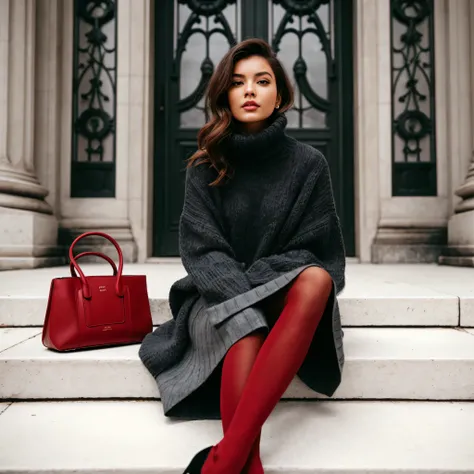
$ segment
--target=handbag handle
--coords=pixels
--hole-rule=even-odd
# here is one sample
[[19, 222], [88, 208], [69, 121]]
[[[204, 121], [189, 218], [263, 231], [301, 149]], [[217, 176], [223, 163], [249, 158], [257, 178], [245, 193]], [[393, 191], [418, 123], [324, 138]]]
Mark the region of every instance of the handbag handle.
[[73, 250], [76, 244], [85, 237], [92, 236], [99, 236], [104, 238], [113, 244], [117, 251], [119, 259], [119, 263], [116, 282], [116, 293], [118, 297], [124, 297], [121, 279], [123, 268], [123, 255], [120, 247], [116, 241], [109, 235], [103, 232], [96, 232], [86, 232], [76, 238], [71, 245], [69, 249], [69, 255], [70, 263], [78, 273], [82, 283], [83, 289], [83, 294], [85, 299], [91, 299], [91, 292], [85, 276], [74, 257]]
[[[99, 252], [90, 251], [86, 251], [79, 254], [75, 257], [76, 262], [83, 257], [88, 256], [96, 256], [101, 258], [107, 261], [112, 267], [113, 271], [113, 275], [116, 276], [118, 272], [117, 269], [115, 262], [108, 256]], [[70, 266], [71, 277], [77, 277], [77, 275], [75, 271], [73, 263], [71, 261]]]

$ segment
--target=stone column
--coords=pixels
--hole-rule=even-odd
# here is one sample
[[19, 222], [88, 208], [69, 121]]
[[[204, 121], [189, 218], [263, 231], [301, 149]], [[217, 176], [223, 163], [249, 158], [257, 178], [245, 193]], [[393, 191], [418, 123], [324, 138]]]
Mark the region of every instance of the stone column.
[[[127, 12], [125, 5], [121, 3], [124, 13], [119, 12], [119, 31], [129, 31], [129, 39], [122, 35], [119, 39], [119, 47], [132, 52], [127, 59], [120, 57], [118, 79], [120, 83], [128, 85], [127, 89], [122, 91], [118, 106], [117, 129], [124, 146], [119, 148], [118, 159], [127, 163], [128, 189], [128, 216], [137, 247], [139, 262], [145, 262], [152, 253], [153, 225], [152, 215], [153, 211], [153, 118], [154, 110], [153, 89], [154, 83], [153, 14], [154, 2], [149, 0], [131, 0]], [[123, 45], [128, 39], [128, 46]]]
[[387, 127], [384, 121], [380, 119], [380, 96], [379, 37], [381, 27], [379, 23], [380, 9], [384, 9], [389, 0], [357, 0], [355, 6], [356, 15], [355, 66], [354, 76], [355, 86], [355, 102], [354, 107], [355, 129], [355, 194], [357, 198], [355, 203], [356, 223], [356, 253], [360, 261], [366, 263], [371, 261], [371, 247], [376, 234], [380, 215], [380, 183], [379, 148], [384, 140], [379, 139]]
[[456, 205], [454, 214], [451, 218], [448, 225], [448, 247], [444, 250], [444, 254], [440, 258], [439, 263], [449, 265], [474, 267], [474, 152], [471, 160], [469, 169], [464, 183], [455, 191], [455, 195], [463, 199]]
[[[472, 132], [472, 127], [474, 123], [474, 34], [472, 27], [474, 20], [474, 5], [468, 1], [464, 12], [458, 12], [459, 6], [455, 0], [451, 0], [450, 5], [453, 18], [450, 39], [452, 44], [450, 58], [453, 63], [448, 70], [461, 69], [464, 80], [464, 89], [459, 92], [459, 87], [454, 83], [452, 94], [460, 94], [459, 102], [463, 101], [462, 116], [456, 117], [459, 109], [455, 109], [451, 115], [452, 139], [451, 167], [452, 191], [453, 200], [452, 205], [453, 213], [448, 223], [448, 244], [439, 259], [439, 264], [474, 267], [474, 140]], [[459, 33], [459, 20], [456, 16], [456, 12], [458, 17], [462, 14], [466, 24], [466, 32], [462, 37]], [[470, 127], [466, 129], [458, 124], [466, 124]], [[458, 129], [464, 130], [463, 135], [459, 134]], [[454, 54], [460, 50], [458, 57]]]
[[0, 269], [27, 268], [58, 263], [57, 248], [57, 221], [49, 204], [45, 201], [48, 191], [39, 182], [35, 174], [34, 137], [35, 113], [35, 42], [36, 0], [0, 0]]

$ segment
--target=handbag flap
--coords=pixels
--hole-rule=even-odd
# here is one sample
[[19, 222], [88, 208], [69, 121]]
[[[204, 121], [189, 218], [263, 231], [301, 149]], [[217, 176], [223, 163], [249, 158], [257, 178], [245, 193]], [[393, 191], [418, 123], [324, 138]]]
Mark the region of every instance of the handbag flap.
[[82, 301], [84, 312], [85, 322], [88, 327], [106, 326], [116, 324], [123, 324], [126, 319], [126, 313], [128, 294], [127, 288], [124, 288], [124, 297], [117, 296], [115, 289], [116, 277], [88, 277], [87, 281], [89, 285], [91, 296], [90, 300], [83, 298], [82, 289], [79, 292], [79, 301]]

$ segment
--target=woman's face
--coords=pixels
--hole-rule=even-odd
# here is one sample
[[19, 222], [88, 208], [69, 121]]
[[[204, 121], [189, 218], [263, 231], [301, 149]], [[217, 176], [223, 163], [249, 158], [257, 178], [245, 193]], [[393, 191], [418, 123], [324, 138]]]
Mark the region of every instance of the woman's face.
[[244, 131], [251, 133], [257, 132], [265, 127], [265, 122], [279, 105], [280, 100], [278, 96], [275, 77], [272, 69], [267, 60], [260, 56], [251, 56], [237, 62], [234, 68], [233, 81], [228, 93], [228, 100], [233, 117], [242, 124]]

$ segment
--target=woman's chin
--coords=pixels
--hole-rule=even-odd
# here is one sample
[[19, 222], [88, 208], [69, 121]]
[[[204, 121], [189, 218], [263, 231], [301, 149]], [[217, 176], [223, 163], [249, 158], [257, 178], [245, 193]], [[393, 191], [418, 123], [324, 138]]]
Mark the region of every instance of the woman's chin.
[[239, 121], [244, 123], [248, 123], [261, 122], [267, 120], [271, 115], [271, 113], [267, 113], [260, 109], [254, 110], [256, 111], [251, 111], [239, 110], [238, 113], [233, 114], [235, 119]]
[[236, 117], [234, 117], [237, 121], [244, 125], [249, 124], [247, 125], [253, 124], [264, 123], [268, 120], [270, 116], [257, 114], [259, 115], [253, 114], [248, 113], [246, 114], [240, 115]]

